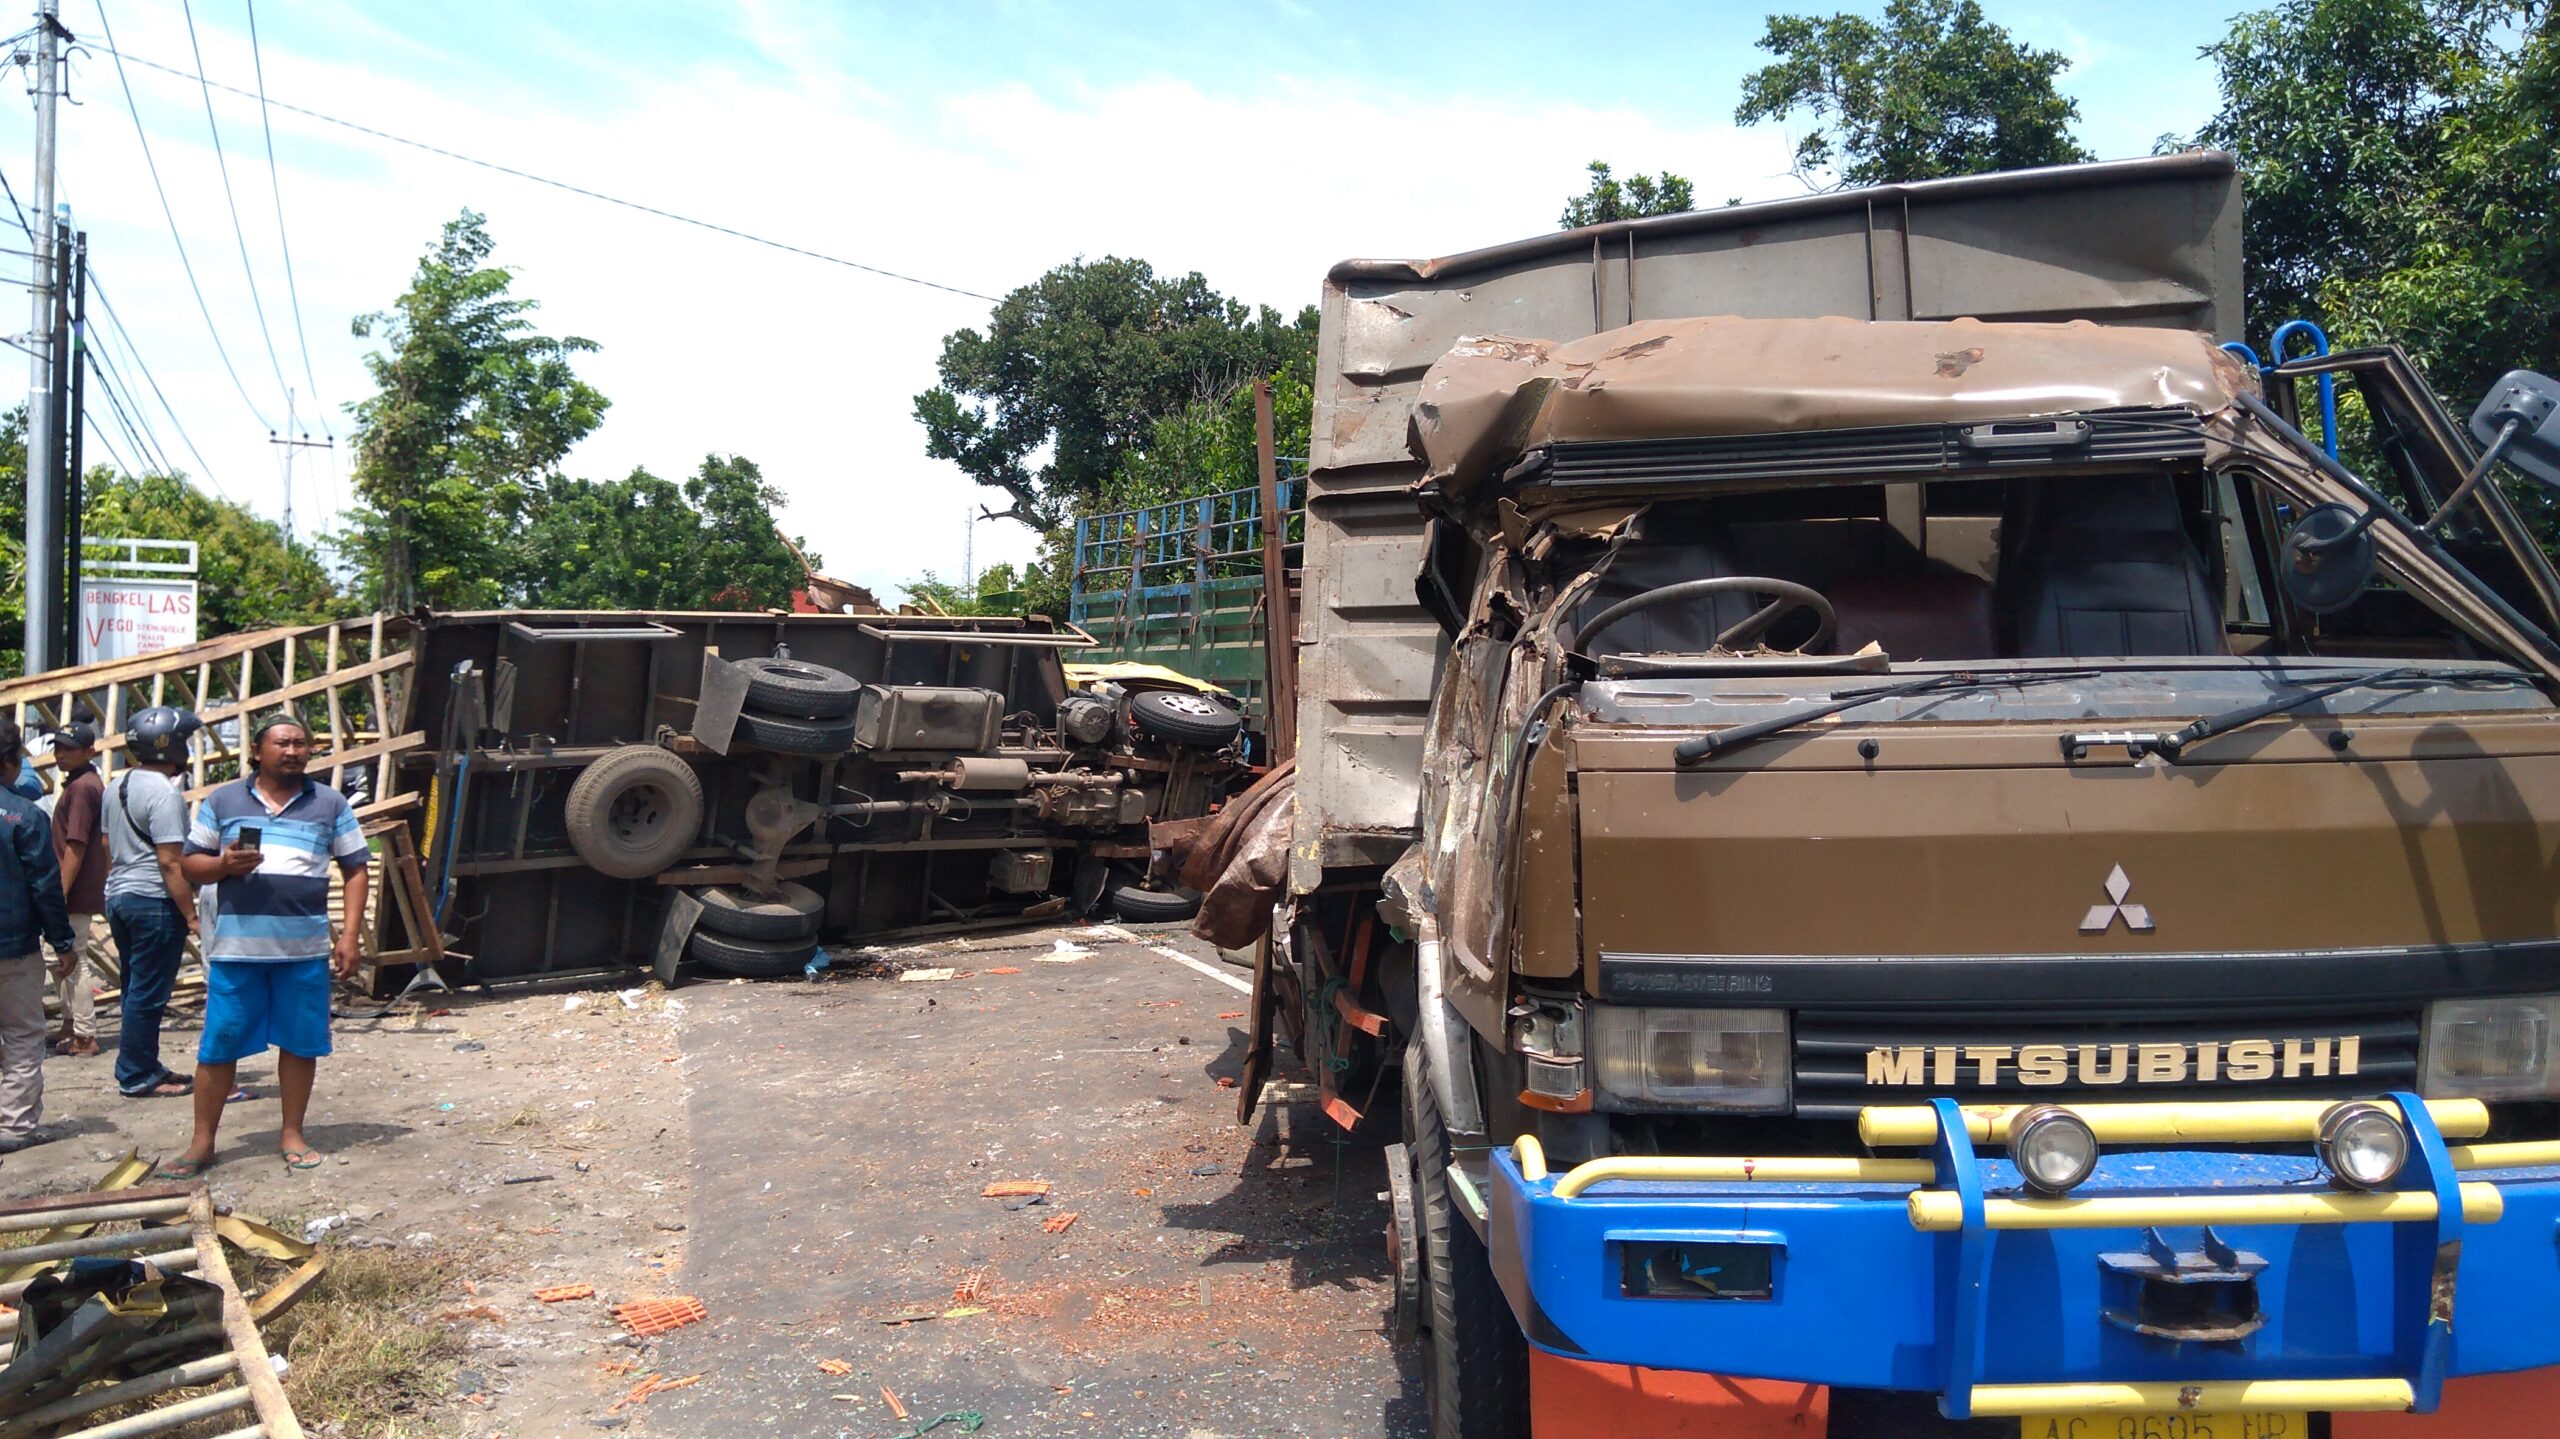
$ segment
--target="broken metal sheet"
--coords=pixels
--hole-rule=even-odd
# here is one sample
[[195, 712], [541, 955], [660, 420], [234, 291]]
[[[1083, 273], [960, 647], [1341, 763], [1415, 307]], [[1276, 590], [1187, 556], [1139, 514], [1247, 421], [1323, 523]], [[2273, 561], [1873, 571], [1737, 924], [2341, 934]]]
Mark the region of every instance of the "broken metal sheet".
[[1430, 367], [1419, 389], [1409, 439], [1430, 480], [1455, 493], [1497, 475], [1520, 455], [1551, 443], [1773, 433], [1911, 424], [1962, 423], [2141, 406], [2221, 411], [2254, 385], [2240, 365], [2203, 333], [2092, 324], [1721, 317], [1649, 320], [1570, 342], [1496, 336], [1466, 339]]

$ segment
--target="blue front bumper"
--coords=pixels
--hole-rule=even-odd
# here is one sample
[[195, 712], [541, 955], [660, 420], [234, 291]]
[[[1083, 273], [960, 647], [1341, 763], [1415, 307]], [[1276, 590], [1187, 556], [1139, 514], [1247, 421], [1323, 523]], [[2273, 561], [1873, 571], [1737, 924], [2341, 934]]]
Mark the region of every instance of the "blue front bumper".
[[[1950, 1417], [1965, 1417], [1974, 1386], [2397, 1378], [2409, 1381], [2417, 1410], [2432, 1409], [2444, 1378], [2560, 1364], [2560, 1167], [2463, 1173], [2461, 1180], [2494, 1182], [2505, 1202], [2497, 1221], [2464, 1225], [2459, 1210], [2423, 1221], [2221, 1227], [2215, 1239], [2265, 1262], [2257, 1277], [2258, 1328], [2241, 1338], [2204, 1343], [2140, 1333], [2124, 1319], [2124, 1283], [2103, 1258], [2143, 1252], [2146, 1240], [2192, 1251], [2205, 1241], [2200, 1228], [1993, 1230], [1971, 1220], [1958, 1232], [1920, 1233], [1905, 1206], [1913, 1184], [1605, 1181], [1569, 1198], [1556, 1194], [1561, 1175], [1529, 1179], [1508, 1151], [1493, 1155], [1489, 1230], [1496, 1274], [1532, 1342], [1569, 1358], [1839, 1386], [1936, 1392]], [[2316, 1161], [2297, 1153], [2112, 1152], [2074, 1196], [2327, 1191]], [[1621, 1265], [1627, 1245], [1723, 1243], [1770, 1245], [1767, 1298], [1649, 1297], [1629, 1293]], [[2402, 1184], [2453, 1193], [2445, 1146], [2422, 1119], [2423, 1141]], [[1962, 1148], [1974, 1217], [1984, 1194], [2016, 1186], [2014, 1170]]]

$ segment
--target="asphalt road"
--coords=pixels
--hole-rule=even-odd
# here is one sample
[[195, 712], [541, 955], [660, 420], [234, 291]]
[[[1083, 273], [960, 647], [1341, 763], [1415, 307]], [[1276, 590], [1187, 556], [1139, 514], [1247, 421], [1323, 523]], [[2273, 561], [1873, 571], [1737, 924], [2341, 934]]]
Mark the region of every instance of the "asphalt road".
[[[1142, 931], [1134, 944], [1058, 929], [900, 961], [958, 968], [947, 981], [870, 978], [689, 988], [681, 1041], [691, 1079], [692, 1203], [682, 1287], [703, 1299], [711, 1319], [663, 1338], [649, 1358], [663, 1373], [704, 1377], [648, 1402], [648, 1432], [691, 1435], [954, 1435], [974, 1413], [988, 1436], [1401, 1436], [1422, 1434], [1417, 1361], [1388, 1338], [1379, 1154], [1336, 1145], [1311, 1107], [1265, 1108], [1250, 1129], [1234, 1124], [1234, 1095], [1245, 995], [1157, 951], [1173, 944], [1231, 975], [1194, 942]], [[982, 1197], [998, 1181], [1047, 1181], [1042, 1203]], [[1079, 958], [1056, 953], [1061, 937], [1091, 949]]]

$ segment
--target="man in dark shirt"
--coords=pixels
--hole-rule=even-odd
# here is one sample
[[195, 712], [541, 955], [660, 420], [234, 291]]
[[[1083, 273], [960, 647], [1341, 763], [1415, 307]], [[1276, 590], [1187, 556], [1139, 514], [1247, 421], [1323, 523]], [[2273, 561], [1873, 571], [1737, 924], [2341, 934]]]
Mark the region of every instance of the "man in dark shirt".
[[76, 1057], [98, 1054], [94, 993], [97, 969], [107, 965], [105, 942], [101, 934], [109, 858], [102, 840], [103, 782], [95, 764], [99, 738], [93, 725], [80, 720], [58, 727], [51, 738], [61, 787], [52, 814], [53, 837], [77, 952], [54, 967], [63, 1019], [52, 1046], [55, 1054]]
[[[48, 942], [58, 956], [74, 949], [48, 822], [42, 811], [12, 791], [0, 790], [0, 1153], [10, 1152], [52, 1137], [40, 1127], [45, 1033], [43, 960], [38, 951], [40, 942]], [[23, 738], [16, 722], [0, 717], [0, 787], [13, 780], [23, 765]]]

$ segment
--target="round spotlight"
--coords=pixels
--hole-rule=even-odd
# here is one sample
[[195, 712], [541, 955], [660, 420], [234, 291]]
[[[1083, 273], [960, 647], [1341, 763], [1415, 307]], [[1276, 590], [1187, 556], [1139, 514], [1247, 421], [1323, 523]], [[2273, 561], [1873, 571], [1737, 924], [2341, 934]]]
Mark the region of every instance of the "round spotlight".
[[2030, 1187], [2047, 1195], [2061, 1195], [2083, 1183], [2094, 1170], [2100, 1151], [2094, 1132], [2084, 1120], [2057, 1105], [2033, 1105], [2015, 1111], [2007, 1126], [2007, 1143], [2011, 1158]]
[[2409, 1145], [2407, 1132], [2396, 1113], [2379, 1104], [2359, 1101], [2337, 1104], [2323, 1115], [2317, 1138], [2318, 1152], [2338, 1184], [2360, 1190], [2378, 1189], [2393, 1181], [2406, 1163]]

